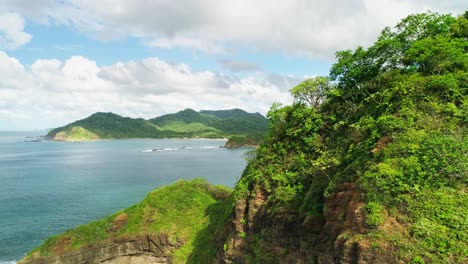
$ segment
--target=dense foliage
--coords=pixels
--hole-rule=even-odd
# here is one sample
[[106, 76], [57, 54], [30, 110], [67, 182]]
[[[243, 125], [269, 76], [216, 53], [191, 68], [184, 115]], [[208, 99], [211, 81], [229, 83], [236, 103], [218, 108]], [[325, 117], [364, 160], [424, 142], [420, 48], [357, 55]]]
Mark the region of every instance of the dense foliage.
[[[331, 70], [329, 79], [324, 77], [308, 80], [291, 90], [296, 100], [292, 106], [274, 105], [268, 115], [270, 122], [269, 134], [250, 162], [235, 191], [237, 197], [244, 197], [255, 185], [269, 193], [267, 204], [272, 214], [284, 210], [296, 210], [299, 216], [323, 216], [324, 201], [337, 185], [346, 182], [358, 182], [366, 205], [367, 224], [377, 230], [368, 236], [377, 245], [391, 241], [399, 250], [394, 257], [407, 261], [420, 262], [428, 261], [441, 263], [466, 261], [468, 254], [467, 240], [468, 228], [468, 197], [466, 193], [468, 157], [467, 121], [468, 57], [468, 12], [458, 18], [432, 13], [412, 15], [402, 20], [394, 29], [385, 28], [375, 44], [368, 48], [359, 47], [354, 51], [348, 50], [336, 52], [337, 60]], [[397, 218], [410, 232], [396, 235], [377, 229], [389, 217]], [[254, 250], [258, 261], [267, 261], [262, 254]], [[262, 242], [262, 236], [256, 236], [257, 244]]]
[[87, 139], [105, 138], [167, 138], [198, 137], [215, 138], [228, 137], [236, 135], [241, 136], [263, 136], [266, 132], [268, 125], [268, 121], [265, 117], [258, 113], [248, 113], [240, 109], [211, 111], [206, 110], [198, 112], [190, 109], [186, 109], [177, 113], [165, 115], [148, 120], [124, 117], [111, 113], [96, 113], [86, 118], [52, 130], [48, 134], [49, 137], [59, 139], [68, 140], [81, 140], [86, 139], [86, 135], [92, 138]]
[[201, 110], [199, 113], [190, 109], [186, 109], [175, 114], [166, 115], [148, 120], [152, 123], [159, 127], [169, 130], [172, 128], [171, 123], [182, 122], [185, 124], [200, 124], [204, 126], [209, 130], [215, 130], [220, 135], [226, 136], [227, 135], [259, 135], [263, 136], [266, 132], [268, 125], [268, 121], [265, 117], [258, 113], [248, 113], [240, 109], [222, 110]]
[[65, 126], [54, 129], [49, 132], [47, 136], [53, 137], [58, 133], [62, 131], [69, 131], [74, 127], [79, 126], [100, 136], [100, 138], [113, 138], [150, 137], [155, 134], [155, 127], [148, 123], [143, 119], [135, 119], [124, 117], [111, 113], [96, 113], [84, 119], [76, 121]]

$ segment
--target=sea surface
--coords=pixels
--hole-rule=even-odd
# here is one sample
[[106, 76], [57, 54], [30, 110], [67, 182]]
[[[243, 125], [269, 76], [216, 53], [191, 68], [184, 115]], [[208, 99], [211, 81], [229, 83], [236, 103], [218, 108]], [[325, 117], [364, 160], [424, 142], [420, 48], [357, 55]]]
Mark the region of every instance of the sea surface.
[[172, 183], [180, 179], [206, 178], [211, 183], [233, 187], [247, 164], [243, 157], [245, 149], [228, 149], [220, 148], [226, 140], [196, 139], [147, 139], [105, 140], [89, 142], [57, 142], [37, 140], [44, 132], [0, 132], [0, 263], [14, 263], [26, 253], [40, 244], [49, 236], [61, 233], [78, 225], [93, 221], [139, 202], [149, 192], [156, 187]]

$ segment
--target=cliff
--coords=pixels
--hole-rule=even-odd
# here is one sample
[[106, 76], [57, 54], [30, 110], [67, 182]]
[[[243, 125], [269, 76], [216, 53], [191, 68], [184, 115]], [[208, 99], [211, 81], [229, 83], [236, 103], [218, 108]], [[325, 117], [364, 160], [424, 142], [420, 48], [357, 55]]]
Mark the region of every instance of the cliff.
[[413, 15], [404, 19], [394, 29], [386, 28], [376, 43], [367, 49], [361, 48], [337, 52], [337, 61], [333, 66], [329, 77], [317, 77], [306, 81], [291, 90], [295, 103], [289, 106], [274, 105], [267, 115], [270, 121], [270, 131], [250, 161], [234, 191], [231, 217], [217, 237], [219, 251], [215, 263], [466, 263], [468, 259], [466, 240], [468, 232], [467, 157], [468, 149], [467, 124], [468, 30], [468, 12], [457, 18], [432, 13]]
[[114, 238], [83, 247], [75, 250], [65, 250], [69, 241], [66, 237], [60, 239], [54, 248], [54, 255], [46, 256], [41, 256], [36, 253], [30, 257], [18, 263], [42, 264], [57, 263], [101, 263], [110, 264], [141, 263], [139, 264], [151, 263], [164, 264], [172, 262], [172, 255], [184, 245], [182, 241], [171, 242], [167, 234], [153, 235], [148, 234], [131, 237]]
[[258, 147], [260, 143], [263, 138], [258, 136], [233, 136], [228, 139], [224, 146], [226, 148], [249, 148]]
[[[63, 234], [49, 238], [40, 246], [32, 251], [19, 263], [23, 264], [56, 263], [155, 263], [185, 263], [189, 258], [196, 262], [198, 258], [207, 259], [212, 259], [215, 253], [214, 244], [210, 235], [216, 225], [223, 221], [225, 201], [230, 192], [225, 188], [213, 186], [201, 179], [189, 181], [179, 181], [174, 184], [156, 189], [147, 195], [145, 199], [140, 203], [108, 217], [67, 231]], [[200, 249], [201, 254], [192, 254], [194, 248]]]

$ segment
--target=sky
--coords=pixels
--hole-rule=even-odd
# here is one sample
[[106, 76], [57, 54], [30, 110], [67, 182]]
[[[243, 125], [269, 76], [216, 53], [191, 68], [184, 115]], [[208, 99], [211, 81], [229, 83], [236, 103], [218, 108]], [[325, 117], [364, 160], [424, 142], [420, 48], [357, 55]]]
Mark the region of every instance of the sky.
[[306, 78], [328, 75], [336, 51], [371, 45], [384, 27], [394, 25], [409, 14], [431, 11], [456, 15], [462, 14], [468, 6], [466, 0], [319, 0], [234, 0], [99, 0], [0, 0], [0, 130], [27, 130], [53, 128], [84, 118], [95, 112], [113, 112], [123, 116], [149, 118], [190, 108], [197, 110], [240, 108], [250, 112], [266, 113], [273, 102], [287, 104], [293, 101], [288, 91]]

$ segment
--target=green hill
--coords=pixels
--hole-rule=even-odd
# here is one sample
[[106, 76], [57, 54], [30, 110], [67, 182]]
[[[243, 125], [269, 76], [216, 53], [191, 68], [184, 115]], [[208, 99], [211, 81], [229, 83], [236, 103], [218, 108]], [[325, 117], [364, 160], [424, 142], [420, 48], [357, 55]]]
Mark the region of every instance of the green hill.
[[65, 126], [54, 129], [49, 132], [47, 136], [56, 140], [73, 141], [100, 139], [143, 138], [180, 138], [184, 137], [191, 138], [201, 137], [212, 138], [219, 138], [235, 136], [257, 136], [265, 134], [268, 126], [268, 122], [266, 118], [260, 114], [256, 113], [248, 113], [240, 109], [213, 111], [203, 111], [197, 112], [191, 109], [187, 109], [177, 113], [165, 115], [148, 120], [124, 117], [111, 113], [96, 113], [84, 119], [76, 121]]
[[412, 15], [401, 21], [394, 29], [386, 28], [372, 47], [337, 52], [337, 62], [333, 65], [329, 77], [319, 77], [308, 80], [290, 90], [296, 102], [288, 106], [274, 105], [267, 115], [272, 125], [268, 135], [252, 157], [233, 193], [232, 214], [220, 239], [225, 245], [223, 253], [217, 260], [227, 263], [467, 263], [468, 259], [468, 154], [468, 11], [458, 18], [432, 13]]
[[[445, 263], [468, 263], [468, 257], [468, 166], [468, 11], [458, 18], [432, 13], [412, 15], [404, 19], [394, 28], [386, 28], [371, 47], [337, 52], [337, 62], [333, 65], [329, 77], [317, 77], [307, 80], [291, 89], [295, 102], [286, 106], [274, 104], [268, 114], [269, 130], [260, 147], [247, 155], [248, 165], [232, 193], [210, 210], [196, 211], [212, 220], [205, 222], [182, 216], [200, 197], [197, 192], [174, 193], [184, 198], [170, 197], [171, 204], [164, 199], [156, 211], [138, 209], [138, 219], [154, 218], [156, 223], [149, 221], [150, 226], [157, 226], [157, 217], [168, 216], [162, 223], [173, 221], [172, 230], [176, 233], [190, 224], [194, 224], [193, 242], [183, 250], [176, 240], [172, 244], [181, 249], [165, 255], [176, 263]], [[116, 215], [93, 224], [76, 228], [60, 236], [46, 240], [25, 263], [47, 263], [40, 256], [66, 257], [72, 251], [53, 252], [62, 248], [57, 241], [79, 241], [71, 244], [82, 250], [82, 262], [99, 260], [90, 254], [88, 248], [98, 247], [95, 240], [109, 239], [105, 231], [116, 225]], [[139, 234], [144, 233], [139, 220], [132, 220], [119, 229], [123, 233], [132, 230]], [[150, 254], [148, 251], [122, 250], [128, 254]], [[107, 223], [108, 229], [87, 229]], [[158, 228], [148, 230], [168, 234], [167, 229]], [[132, 208], [127, 209], [128, 215], [135, 215]], [[214, 116], [227, 113], [203, 113]], [[113, 241], [118, 248], [120, 241]]]
[[[135, 119], [126, 117], [122, 117], [113, 113], [96, 113], [86, 118], [73, 122], [63, 127], [55, 128], [46, 135], [52, 138], [64, 140], [74, 140], [75, 138], [71, 131], [76, 127], [80, 127], [83, 129], [98, 136], [88, 139], [95, 139], [99, 138], [103, 139], [120, 138], [133, 138], [138, 137], [145, 138], [154, 136], [157, 131], [155, 127], [143, 119]], [[57, 137], [61, 133], [65, 135], [62, 137]], [[65, 136], [70, 135], [70, 138]]]
[[190, 125], [194, 127], [193, 132], [218, 132], [227, 135], [264, 135], [268, 126], [268, 121], [265, 117], [258, 113], [248, 113], [240, 109], [224, 110], [202, 110], [199, 112], [189, 109], [187, 109], [175, 114], [166, 115], [149, 120], [149, 122], [161, 128], [169, 130], [178, 131], [180, 130], [180, 124]]
[[[224, 221], [226, 217], [224, 211], [226, 199], [230, 192], [227, 188], [220, 186], [212, 186], [202, 179], [196, 179], [189, 181], [179, 181], [171, 185], [156, 189], [149, 193], [142, 202], [98, 221], [90, 223], [68, 231], [61, 235], [49, 238], [45, 243], [28, 254], [28, 256], [22, 261], [34, 263], [34, 258], [42, 257], [39, 263], [82, 263], [83, 256], [92, 256], [95, 260], [83, 263], [98, 263], [97, 258], [103, 260], [118, 256], [133, 247], [148, 247], [147, 250], [154, 255], [160, 254], [159, 258], [171, 258], [176, 263], [184, 263], [190, 258], [197, 263], [197, 258], [211, 258], [215, 257], [214, 243], [211, 239], [211, 233], [215, 231], [214, 228]], [[191, 255], [194, 247], [203, 247], [207, 250], [199, 256]], [[133, 254], [134, 259], [129, 259], [129, 263], [138, 262], [138, 254]], [[148, 261], [150, 256], [141, 256]], [[88, 245], [95, 245], [94, 249]], [[70, 254], [62, 254], [67, 251]], [[122, 248], [118, 247], [122, 244]]]

